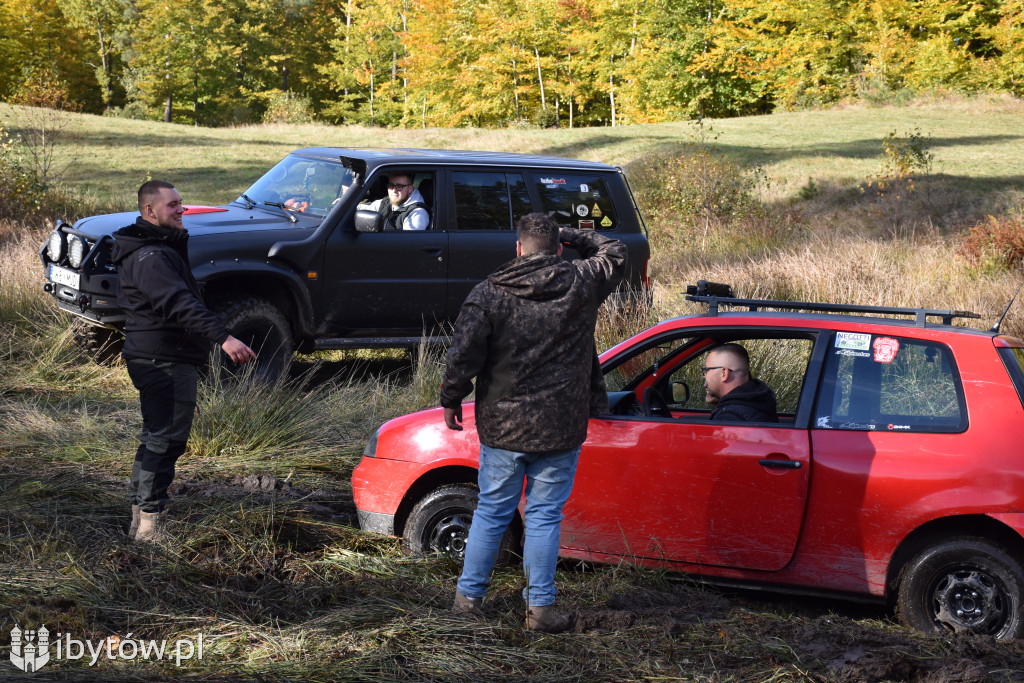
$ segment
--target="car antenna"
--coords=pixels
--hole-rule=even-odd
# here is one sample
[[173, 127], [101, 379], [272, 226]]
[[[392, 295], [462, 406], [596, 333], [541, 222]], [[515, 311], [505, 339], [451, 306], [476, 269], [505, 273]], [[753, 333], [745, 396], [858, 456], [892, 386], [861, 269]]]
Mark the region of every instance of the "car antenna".
[[999, 333], [1001, 325], [1010, 308], [1019, 294], [1022, 288], [1024, 288], [1024, 282], [1022, 282], [1006, 307], [999, 319], [990, 330], [990, 332]]

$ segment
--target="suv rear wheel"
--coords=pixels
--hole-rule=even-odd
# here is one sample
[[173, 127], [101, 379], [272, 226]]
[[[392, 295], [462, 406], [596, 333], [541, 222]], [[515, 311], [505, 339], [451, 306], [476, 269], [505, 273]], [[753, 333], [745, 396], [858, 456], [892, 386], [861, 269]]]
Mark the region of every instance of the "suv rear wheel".
[[961, 536], [923, 550], [904, 567], [898, 589], [897, 610], [901, 621], [907, 626], [928, 632], [947, 630], [991, 635], [1001, 640], [1009, 640], [1022, 636], [1022, 598], [1024, 594], [1024, 571], [1018, 561], [1002, 547], [984, 539]]
[[[257, 298], [247, 298], [217, 305], [214, 309], [223, 314], [225, 325], [231, 334], [251, 347], [257, 355], [254, 376], [265, 381], [274, 382], [286, 377], [291, 364], [293, 351], [293, 339], [290, 325], [282, 312], [268, 301]], [[242, 367], [235, 364], [222, 352], [218, 354], [221, 371], [233, 376], [243, 372]]]

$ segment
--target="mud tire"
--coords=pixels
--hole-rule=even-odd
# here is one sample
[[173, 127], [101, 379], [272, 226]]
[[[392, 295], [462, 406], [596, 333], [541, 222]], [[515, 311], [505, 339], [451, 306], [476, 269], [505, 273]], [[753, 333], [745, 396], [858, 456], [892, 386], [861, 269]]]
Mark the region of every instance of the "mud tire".
[[[458, 564], [462, 565], [469, 530], [477, 504], [478, 488], [470, 484], [456, 484], [437, 488], [426, 495], [414, 506], [404, 527], [403, 546], [406, 552], [416, 555], [446, 555]], [[514, 560], [515, 534], [511, 527], [503, 537], [497, 560], [497, 564], [508, 564]]]
[[952, 538], [925, 549], [908, 562], [901, 573], [897, 597], [897, 614], [905, 625], [926, 632], [950, 631], [994, 636], [997, 640], [1010, 640], [1022, 636], [1022, 599], [1024, 595], [1024, 570], [1018, 560], [1002, 546], [985, 539], [970, 537]]
[[71, 323], [71, 333], [73, 341], [83, 355], [99, 365], [109, 366], [115, 364], [119, 358], [124, 344], [124, 334], [119, 330], [90, 323], [76, 316]]
[[220, 350], [213, 354], [212, 363], [217, 365], [222, 377], [237, 378], [249, 376], [272, 384], [287, 378], [293, 355], [293, 338], [291, 328], [285, 315], [275, 306], [266, 300], [255, 298], [247, 298], [242, 300], [230, 301], [215, 305], [214, 309], [223, 316], [225, 325], [230, 334], [249, 345], [257, 354], [255, 366], [251, 369], [236, 365]]

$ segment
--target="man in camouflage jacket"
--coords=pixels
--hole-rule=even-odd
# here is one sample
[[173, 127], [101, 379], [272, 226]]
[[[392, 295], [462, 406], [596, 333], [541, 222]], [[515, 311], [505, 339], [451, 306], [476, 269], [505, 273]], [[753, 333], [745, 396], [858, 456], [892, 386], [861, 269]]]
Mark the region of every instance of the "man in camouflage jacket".
[[[627, 252], [625, 244], [592, 231], [559, 228], [552, 218], [540, 213], [527, 215], [518, 222], [517, 258], [507, 263], [474, 288], [463, 305], [455, 329], [453, 345], [448, 352], [440, 400], [449, 429], [462, 430], [462, 401], [473, 389], [472, 379], [476, 378], [475, 417], [480, 442], [479, 501], [473, 520], [454, 606], [456, 612], [479, 612], [501, 542], [525, 487], [527, 502], [525, 514], [524, 568], [526, 575], [527, 628], [554, 633], [569, 627], [570, 617], [554, 612], [554, 576], [563, 506], [570, 492], [590, 413], [607, 401], [596, 360], [594, 332], [598, 308], [622, 278]], [[563, 243], [581, 254], [581, 260], [567, 261], [560, 257]]]

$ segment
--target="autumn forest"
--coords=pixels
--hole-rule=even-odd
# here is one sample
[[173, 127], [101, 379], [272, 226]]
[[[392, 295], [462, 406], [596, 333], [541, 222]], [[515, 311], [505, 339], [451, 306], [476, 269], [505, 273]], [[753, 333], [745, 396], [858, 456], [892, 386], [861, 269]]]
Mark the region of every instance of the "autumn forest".
[[1019, 97], [1024, 89], [1024, 0], [174, 0], [0, 0], [0, 97], [8, 102], [66, 106], [85, 112], [216, 126], [258, 122], [324, 122], [406, 127], [509, 126], [608, 126], [693, 118], [734, 116], [820, 106], [851, 99], [897, 102], [919, 91], [1007, 92]]

